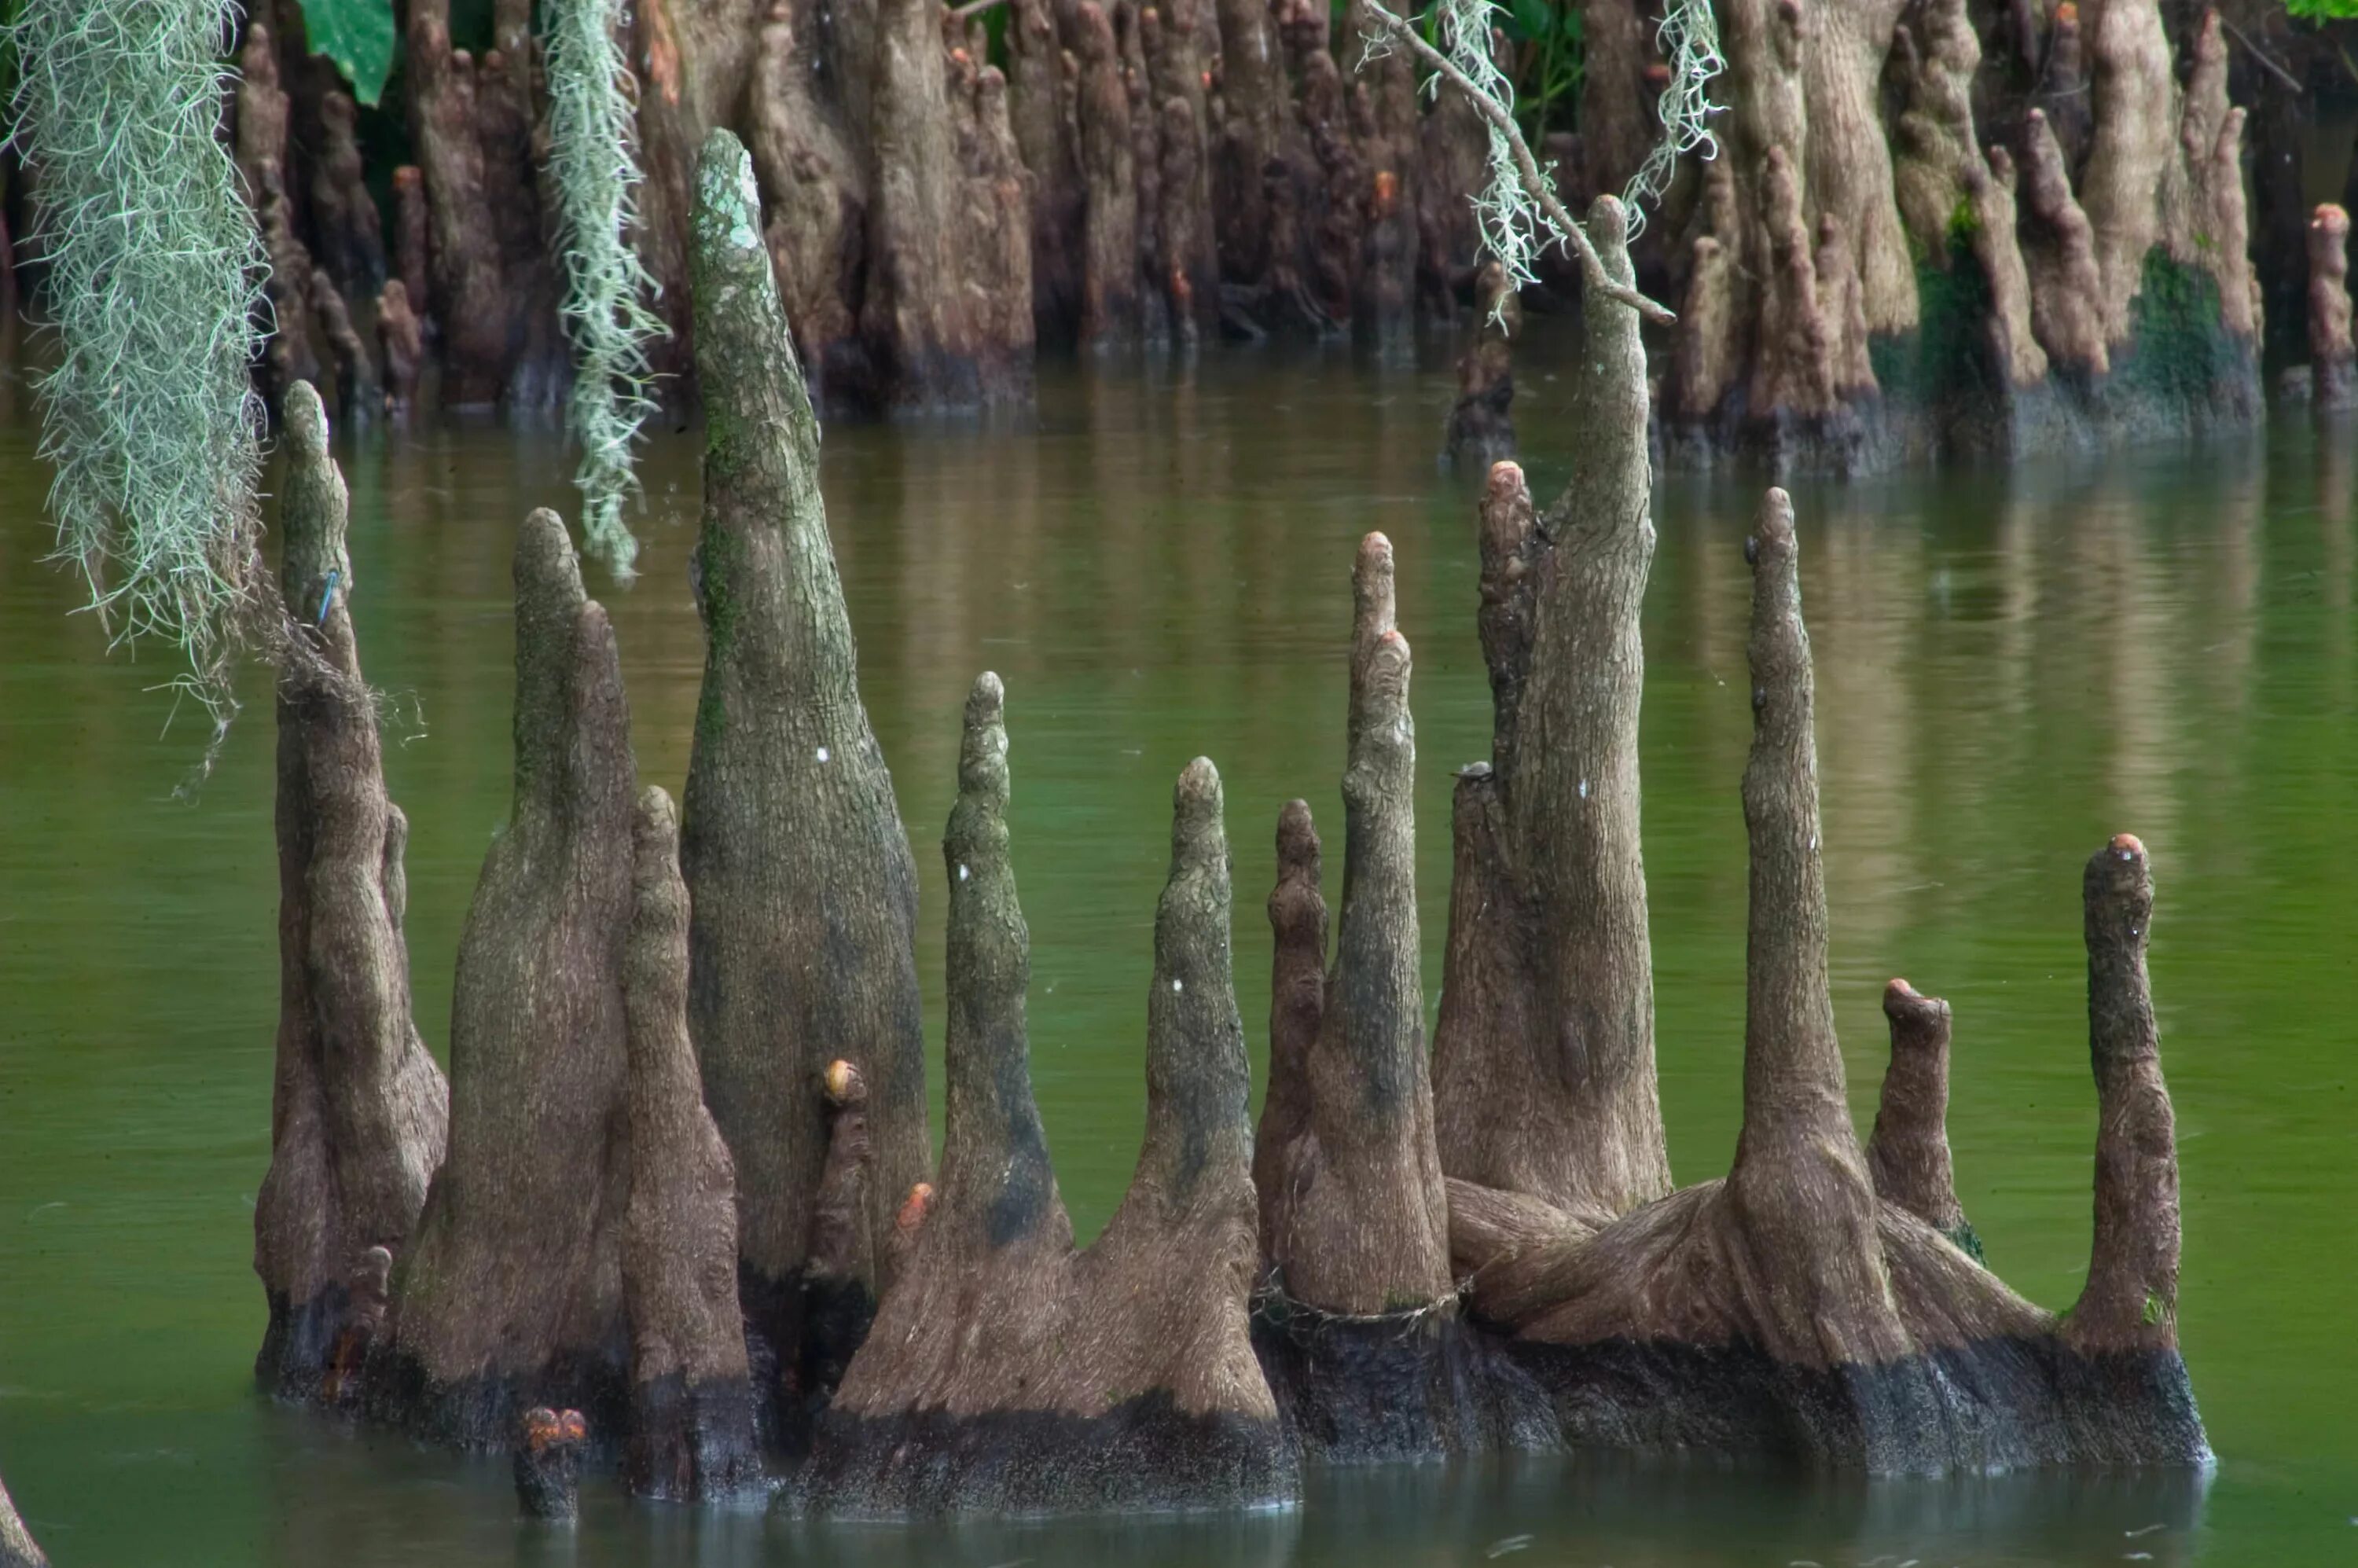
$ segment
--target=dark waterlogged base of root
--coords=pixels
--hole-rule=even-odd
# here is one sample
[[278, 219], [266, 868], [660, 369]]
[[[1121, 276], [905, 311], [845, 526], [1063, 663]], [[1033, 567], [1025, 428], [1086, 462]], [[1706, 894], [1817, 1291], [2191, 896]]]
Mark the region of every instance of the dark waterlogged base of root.
[[595, 1462], [610, 1462], [620, 1454], [619, 1439], [629, 1430], [630, 1408], [625, 1354], [618, 1347], [611, 1357], [564, 1352], [533, 1378], [473, 1377], [451, 1382], [438, 1382], [411, 1357], [394, 1351], [372, 1355], [365, 1370], [365, 1408], [368, 1418], [428, 1442], [472, 1451], [503, 1451], [515, 1446], [524, 1411], [537, 1407], [580, 1411], [588, 1428], [588, 1454]]
[[1401, 1323], [1336, 1319], [1264, 1295], [1257, 1303], [1252, 1326], [1253, 1346], [1289, 1433], [1309, 1460], [1346, 1464], [1408, 1461], [1511, 1449], [1546, 1449], [1559, 1446], [1557, 1426], [1547, 1393], [1500, 1341], [1457, 1319], [1425, 1317]]
[[636, 1496], [681, 1502], [723, 1499], [760, 1491], [768, 1485], [757, 1435], [756, 1400], [751, 1379], [736, 1379], [689, 1387], [681, 1376], [675, 1374], [636, 1385], [633, 1392], [633, 1422], [622, 1461], [624, 1483]]
[[1877, 1365], [1814, 1369], [1777, 1362], [1747, 1345], [1716, 1347], [1619, 1341], [1574, 1347], [1513, 1341], [1513, 1357], [1550, 1395], [1566, 1444], [1633, 1449], [1749, 1454], [1878, 1474], [1914, 1474], [2073, 1464], [2202, 1466], [2212, 1460], [2182, 1358], [2175, 1352], [2128, 1352], [2081, 1357], [2055, 1340], [2006, 1337]]
[[[857, 1280], [799, 1277], [778, 1281], [740, 1260], [739, 1292], [747, 1325], [747, 1346], [753, 1387], [759, 1393], [756, 1413], [761, 1447], [795, 1460], [810, 1450], [815, 1422], [829, 1402], [851, 1358], [865, 1339], [875, 1317], [876, 1301], [868, 1287]], [[794, 1347], [782, 1356], [779, 1346]]]
[[293, 1305], [283, 1292], [269, 1292], [269, 1317], [265, 1337], [256, 1357], [254, 1375], [260, 1390], [277, 1399], [307, 1402], [321, 1399], [325, 1377], [350, 1310], [350, 1292], [342, 1282], [332, 1282], [301, 1306]]
[[844, 1517], [917, 1517], [963, 1513], [1007, 1515], [1238, 1509], [1291, 1503], [1300, 1496], [1298, 1455], [1280, 1425], [1222, 1413], [1194, 1415], [1180, 1411], [1167, 1392], [1159, 1390], [1124, 1400], [1101, 1416], [1082, 1416], [1046, 1411], [1003, 1411], [965, 1418], [926, 1410], [895, 1417], [864, 1418], [832, 1410], [820, 1418], [811, 1457], [781, 1501], [807, 1513]]

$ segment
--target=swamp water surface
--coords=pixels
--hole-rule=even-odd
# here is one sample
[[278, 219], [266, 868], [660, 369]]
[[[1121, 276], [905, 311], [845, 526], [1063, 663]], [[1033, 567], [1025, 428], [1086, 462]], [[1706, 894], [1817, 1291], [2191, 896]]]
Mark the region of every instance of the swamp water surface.
[[[1837, 1014], [1863, 1129], [1887, 1055], [1879, 986], [1899, 973], [1955, 1005], [1951, 1136], [1961, 1197], [2003, 1276], [2050, 1306], [2073, 1298], [2087, 1260], [2095, 1107], [2086, 1053], [2079, 871], [2109, 833], [2133, 829], [2152, 848], [2159, 892], [2152, 963], [2180, 1141], [2186, 1217], [2180, 1331], [2220, 1463], [2215, 1476], [2066, 1474], [1881, 1481], [1589, 1454], [1313, 1476], [1306, 1503], [1282, 1514], [948, 1527], [839, 1526], [633, 1506], [593, 1482], [575, 1531], [519, 1524], [504, 1462], [463, 1460], [263, 1401], [248, 1376], [265, 1314], [249, 1263], [253, 1196], [265, 1168], [276, 973], [269, 687], [257, 671], [224, 763], [193, 806], [168, 798], [200, 743], [188, 718], [163, 736], [165, 664], [110, 659], [47, 551], [27, 398], [0, 387], [0, 1471], [59, 1564], [926, 1563], [1848, 1565], [2358, 1563], [2358, 1230], [2353, 1221], [2353, 1033], [2358, 1033], [2358, 431], [2284, 418], [2265, 438], [2035, 469], [1950, 472], [1799, 491], [1804, 601], [1814, 645]], [[1238, 997], [1261, 1054], [1275, 814], [1295, 794], [1318, 810], [1338, 899], [1349, 561], [1368, 528], [1395, 540], [1420, 740], [1420, 864], [1428, 1008], [1439, 995], [1452, 770], [1487, 752], [1489, 704], [1475, 633], [1474, 486], [1433, 463], [1450, 381], [1437, 348], [1417, 376], [1338, 356], [1209, 355], [1195, 367], [1052, 373], [1034, 415], [1003, 427], [844, 427], [827, 434], [825, 482], [872, 713], [925, 879], [922, 936], [938, 1128], [942, 866], [963, 695], [982, 667], [1008, 681], [1017, 877], [1033, 936], [1033, 1072], [1064, 1193], [1084, 1238], [1109, 1217], [1137, 1156], [1152, 913], [1165, 867], [1172, 780], [1200, 752], [1222, 768], [1235, 857]], [[353, 498], [354, 607], [369, 676], [423, 714], [385, 765], [410, 823], [408, 931], [419, 1022], [442, 1054], [457, 935], [484, 849], [508, 810], [512, 535], [530, 504], [572, 508], [568, 456], [553, 435], [441, 425], [338, 437]], [[1670, 480], [1646, 616], [1645, 815], [1665, 1119], [1681, 1182], [1725, 1171], [1739, 1118], [1746, 871], [1738, 781], [1749, 737], [1744, 651], [1752, 481]], [[644, 576], [627, 591], [590, 572], [619, 628], [642, 779], [680, 786], [703, 654], [686, 577], [698, 493], [696, 435], [667, 430], [646, 451]], [[1562, 482], [1566, 396], [1540, 327], [1517, 405], [1537, 492]]]

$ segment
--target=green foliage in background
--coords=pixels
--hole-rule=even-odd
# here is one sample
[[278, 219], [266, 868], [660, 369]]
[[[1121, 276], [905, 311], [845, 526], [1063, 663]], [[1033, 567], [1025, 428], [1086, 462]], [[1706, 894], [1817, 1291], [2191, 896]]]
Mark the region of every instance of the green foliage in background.
[[551, 149], [549, 169], [557, 195], [568, 290], [563, 310], [577, 355], [568, 423], [582, 452], [576, 481], [584, 497], [584, 529], [590, 549], [622, 579], [630, 576], [637, 545], [622, 514], [625, 501], [637, 488], [632, 450], [654, 404], [647, 393], [648, 344], [666, 330], [647, 305], [654, 287], [629, 236], [636, 222], [634, 190], [644, 177], [636, 162], [634, 84], [619, 38], [623, 23], [623, 0], [551, 0], [547, 6], [546, 67]]
[[19, 73], [12, 102], [16, 142], [37, 174], [28, 250], [49, 271], [43, 299], [58, 362], [37, 381], [45, 416], [41, 452], [54, 470], [49, 500], [61, 557], [85, 574], [92, 603], [121, 645], [152, 634], [183, 649], [189, 671], [174, 684], [202, 704], [215, 723], [209, 762], [234, 711], [230, 677], [256, 594], [268, 592], [254, 561], [262, 408], [249, 376], [266, 320], [260, 243], [220, 128], [237, 0], [19, 0], [8, 34]]
[[377, 105], [393, 69], [396, 52], [396, 30], [392, 0], [300, 0], [307, 38], [312, 52], [331, 59], [351, 86], [358, 102], [365, 105]]
[[2346, 19], [2358, 18], [2358, 0], [2288, 0], [2287, 9], [2292, 16], [2321, 19]]

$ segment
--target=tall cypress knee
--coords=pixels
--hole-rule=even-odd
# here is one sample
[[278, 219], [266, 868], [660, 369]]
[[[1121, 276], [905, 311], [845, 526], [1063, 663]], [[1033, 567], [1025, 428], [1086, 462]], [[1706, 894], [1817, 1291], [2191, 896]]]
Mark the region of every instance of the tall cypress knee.
[[1271, 1084], [1255, 1154], [1258, 1178], [1276, 1186], [1263, 1193], [1263, 1249], [1272, 1284], [1255, 1320], [1256, 1342], [1266, 1375], [1309, 1451], [1363, 1459], [1412, 1456], [1516, 1442], [1540, 1405], [1535, 1396], [1500, 1403], [1497, 1390], [1531, 1394], [1525, 1381], [1493, 1364], [1458, 1322], [1448, 1215], [1427, 1069], [1414, 863], [1414, 733], [1409, 708], [1410, 649], [1395, 625], [1393, 552], [1385, 536], [1367, 535], [1355, 565], [1343, 903], [1333, 968], [1314, 1006], [1300, 993], [1316, 976], [1325, 916], [1317, 891], [1317, 843], [1305, 806], [1288, 806], [1280, 830], [1281, 881], [1270, 903], [1279, 939], [1272, 1015]]
[[710, 1111], [736, 1162], [741, 1285], [756, 1371], [791, 1408], [821, 1390], [803, 1389], [805, 1271], [827, 1135], [818, 1076], [832, 1060], [848, 1059], [865, 1078], [873, 1159], [865, 1220], [884, 1260], [895, 1206], [927, 1172], [920, 996], [914, 963], [915, 873], [884, 760], [859, 697], [854, 645], [818, 485], [818, 430], [776, 290], [748, 157], [732, 135], [716, 131], [706, 144], [698, 178], [693, 249], [697, 370], [708, 410], [704, 512], [695, 570], [708, 652], [683, 806], [680, 861], [691, 897], [688, 1016]]
[[299, 382], [287, 392], [281, 596], [288, 611], [279, 682], [276, 824], [280, 872], [281, 995], [274, 1089], [272, 1162], [255, 1201], [255, 1266], [270, 1303], [270, 1324], [255, 1368], [259, 1382], [279, 1395], [304, 1399], [320, 1393], [352, 1323], [352, 1273], [373, 1247], [404, 1251], [443, 1152], [448, 1123], [448, 1087], [414, 1025], [404, 928], [406, 820], [385, 793], [375, 710], [361, 671], [351, 605], [354, 574], [345, 546], [348, 503], [343, 480], [329, 454], [327, 418], [316, 390]]
[[615, 640], [604, 609], [585, 596], [574, 547], [555, 514], [540, 510], [525, 520], [515, 550], [514, 795], [510, 820], [489, 849], [460, 943], [453, 997], [450, 1148], [429, 1193], [415, 1241], [395, 1274], [388, 1357], [371, 1364], [372, 1406], [429, 1434], [474, 1446], [506, 1443], [523, 1409], [541, 1404], [585, 1411], [593, 1433], [621, 1429], [629, 1367], [620, 1245], [630, 1175], [622, 961], [633, 907], [634, 768]]
[[[1586, 318], [1572, 482], [1546, 517], [1534, 520], [1520, 470], [1505, 463], [1493, 471], [1482, 524], [1483, 643], [1496, 699], [1492, 761], [1461, 778], [1455, 812], [1456, 872], [1433, 1075], [1443, 1167], [1455, 1178], [1543, 1197], [1563, 1208], [1607, 1217], [1668, 1191], [1671, 1180], [1657, 1096], [1650, 959], [1639, 829], [1638, 727], [1644, 666], [1638, 620], [1653, 549], [1645, 354], [1634, 309], [1593, 298]], [[1610, 275], [1626, 283], [1632, 277], [1619, 202], [1607, 196], [1594, 207], [1589, 222]]]
[[2084, 1351], [2176, 1348], [2175, 1322], [2180, 1238], [2179, 1183], [2172, 1108], [2160, 1069], [2158, 1036], [2146, 961], [2153, 909], [2153, 886], [2146, 847], [2134, 837], [2123, 833], [2090, 860], [2084, 879], [2091, 1056], [2099, 1100], [2092, 1256], [2085, 1286], [2067, 1326], [2067, 1339]]

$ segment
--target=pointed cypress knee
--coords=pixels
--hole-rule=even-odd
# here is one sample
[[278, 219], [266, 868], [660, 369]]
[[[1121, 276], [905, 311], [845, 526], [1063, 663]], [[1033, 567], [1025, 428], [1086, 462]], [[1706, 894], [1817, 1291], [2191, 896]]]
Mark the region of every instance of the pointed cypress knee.
[[[1344, 900], [1335, 961], [1307, 1042], [1272, 1040], [1272, 1095], [1256, 1156], [1284, 1182], [1282, 1209], [1264, 1241], [1271, 1282], [1255, 1320], [1263, 1368], [1309, 1452], [1357, 1459], [1403, 1457], [1488, 1446], [1503, 1438], [1514, 1417], [1487, 1397], [1487, 1359], [1460, 1325], [1426, 1059], [1414, 871], [1414, 731], [1408, 701], [1412, 652], [1395, 624], [1393, 550], [1382, 534], [1366, 535], [1355, 563], [1348, 762], [1343, 783], [1347, 831]], [[1315, 887], [1293, 892], [1305, 870], [1298, 845], [1311, 832], [1307, 811], [1290, 808], [1281, 843], [1281, 897], [1315, 899]], [[1312, 955], [1281, 931], [1281, 968]]]
[[279, 856], [281, 991], [273, 1103], [273, 1161], [255, 1200], [255, 1268], [267, 1294], [271, 1319], [256, 1365], [257, 1381], [281, 1398], [336, 1400], [376, 1326], [350, 1282], [372, 1249], [405, 1250], [445, 1148], [449, 1089], [414, 1024], [404, 927], [406, 819], [385, 793], [376, 714], [360, 666], [351, 605], [354, 574], [345, 543], [348, 503], [343, 480], [329, 454], [327, 416], [314, 388], [297, 382], [286, 395], [287, 467], [282, 512], [281, 595], [288, 613], [278, 683], [276, 831]]
[[[716, 131], [703, 148], [693, 239], [698, 375], [708, 412], [704, 514], [695, 568], [708, 651], [683, 805], [681, 862], [691, 897], [689, 1018], [710, 1111], [736, 1162], [741, 1292], [757, 1376], [775, 1391], [782, 1434], [794, 1446], [806, 1410], [827, 1396], [803, 1379], [848, 1359], [854, 1346], [824, 1340], [867, 1314], [833, 1290], [809, 1300], [805, 1272], [829, 1135], [826, 1107], [813, 1087], [830, 1061], [848, 1059], [865, 1081], [873, 1175], [864, 1187], [870, 1257], [889, 1269], [894, 1206], [928, 1172], [920, 997], [914, 961], [915, 873], [884, 759], [860, 699], [854, 643], [818, 486], [818, 431], [779, 299], [748, 157], [732, 135]], [[869, 1295], [884, 1281], [855, 1281]]]
[[2084, 1353], [2123, 1350], [2174, 1350], [2181, 1222], [2173, 1111], [2162, 1074], [2146, 956], [2154, 905], [2149, 860], [2141, 841], [2124, 833], [2090, 860], [2083, 882], [2092, 1064], [2099, 1098], [2093, 1247], [2086, 1284], [2067, 1325], [2067, 1339]]
[[628, 1032], [630, 1184], [622, 1249], [624, 1295], [631, 1333], [632, 1424], [622, 1465], [626, 1484], [638, 1495], [687, 1502], [741, 1492], [760, 1480], [753, 1397], [736, 1288], [737, 1247], [733, 1163], [704, 1105], [687, 1021], [688, 898], [677, 867], [677, 815], [667, 793], [651, 786], [641, 795], [634, 822], [633, 909], [622, 968]]
[[1801, 610], [1792, 507], [1784, 491], [1770, 489], [1745, 549], [1755, 575], [1748, 659], [1755, 736], [1742, 789], [1750, 852], [1743, 1129], [1727, 1187], [1735, 1223], [1744, 1230], [1756, 1275], [1745, 1281], [1756, 1336], [1772, 1358], [1814, 1368], [1890, 1361], [1910, 1348], [1893, 1305], [1877, 1235], [1877, 1208], [1850, 1118], [1828, 979], [1829, 924], [1824, 887], [1814, 739], [1813, 670]]
[[1149, 1021], [1147, 1135], [1135, 1180], [1103, 1238], [1076, 1253], [1030, 1086], [1025, 1014], [1029, 940], [1014, 890], [1005, 816], [1009, 787], [1001, 683], [986, 674], [968, 699], [958, 799], [944, 845], [950, 886], [945, 1142], [938, 1187], [903, 1206], [914, 1239], [818, 1429], [796, 1489], [805, 1507], [833, 1513], [1029, 1512], [1266, 1503], [1293, 1495], [1294, 1463], [1248, 1342], [1247, 1317], [1255, 1250], [1247, 1066], [1230, 971], [1228, 868], [1216, 773], [1199, 761], [1180, 782], [1172, 874], [1159, 913]]
[[471, 1446], [505, 1446], [527, 1405], [581, 1410], [598, 1433], [620, 1433], [626, 1422], [629, 1334], [622, 1290], [621, 1234], [628, 1194], [627, 1048], [621, 966], [633, 912], [634, 767], [615, 639], [604, 609], [584, 594], [577, 556], [561, 520], [544, 510], [525, 519], [515, 551], [514, 793], [510, 819], [489, 850], [460, 942], [453, 997], [449, 1146], [408, 1251], [397, 1266], [387, 1332], [390, 1355], [372, 1359], [370, 1407], [427, 1435]]
[[1891, 1054], [1867, 1151], [1869, 1171], [1877, 1196], [1923, 1219], [1979, 1261], [1984, 1250], [1956, 1196], [1946, 1126], [1951, 1010], [1945, 1001], [1920, 994], [1904, 979], [1893, 979], [1886, 988], [1882, 1007], [1889, 1024]]
[[17, 1513], [5, 1487], [0, 1485], [0, 1568], [48, 1568], [48, 1560]]
[[[1439, 1151], [1452, 1178], [1538, 1196], [1568, 1212], [1604, 1219], [1669, 1191], [1671, 1180], [1657, 1091], [1646, 893], [1639, 838], [1638, 726], [1644, 669], [1639, 619], [1652, 553], [1646, 362], [1634, 310], [1595, 299], [1585, 319], [1572, 481], [1545, 518], [1525, 525], [1529, 496], [1511, 464], [1494, 468], [1483, 512], [1483, 638], [1497, 711], [1490, 766], [1461, 775], [1455, 834], [1463, 894], [1455, 891], [1433, 1071]], [[1610, 275], [1631, 276], [1619, 202], [1599, 199], [1589, 222]]]

